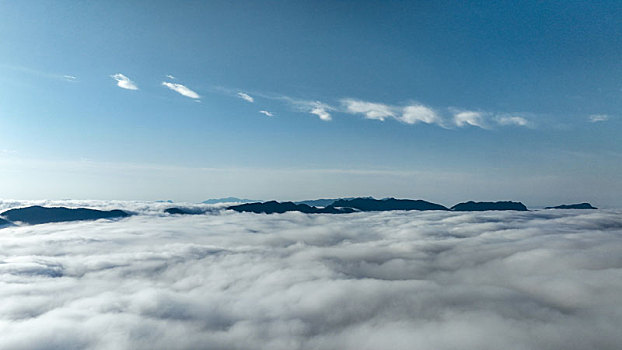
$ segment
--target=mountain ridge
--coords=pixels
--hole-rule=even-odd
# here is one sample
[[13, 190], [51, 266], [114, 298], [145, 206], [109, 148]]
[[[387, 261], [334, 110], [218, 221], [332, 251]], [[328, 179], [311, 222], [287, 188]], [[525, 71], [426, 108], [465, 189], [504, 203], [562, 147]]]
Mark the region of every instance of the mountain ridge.
[[119, 209], [106, 211], [93, 209], [83, 208], [50, 207], [34, 206], [26, 207], [10, 209], [0, 213], [0, 217], [11, 222], [21, 222], [34, 225], [39, 224], [58, 222], [81, 221], [89, 220], [106, 219], [123, 218], [132, 215]]

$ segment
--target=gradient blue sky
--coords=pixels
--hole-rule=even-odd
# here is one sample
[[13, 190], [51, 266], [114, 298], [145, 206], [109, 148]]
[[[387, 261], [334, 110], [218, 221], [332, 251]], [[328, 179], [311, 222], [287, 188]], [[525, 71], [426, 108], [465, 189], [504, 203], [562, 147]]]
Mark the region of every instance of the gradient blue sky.
[[605, 207], [622, 206], [622, 128], [622, 1], [535, 1], [370, 1], [308, 2], [296, 1], [221, 1], [189, 2], [157, 1], [0, 1], [0, 198], [163, 199], [194, 201], [229, 195], [265, 199], [294, 199], [364, 195], [422, 198], [450, 205], [463, 200], [520, 200], [531, 206], [587, 201]]

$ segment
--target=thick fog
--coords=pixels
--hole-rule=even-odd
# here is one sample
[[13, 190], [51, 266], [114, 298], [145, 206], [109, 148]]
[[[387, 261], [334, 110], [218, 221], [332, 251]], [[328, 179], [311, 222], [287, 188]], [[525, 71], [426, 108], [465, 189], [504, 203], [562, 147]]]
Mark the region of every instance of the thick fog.
[[[622, 342], [622, 211], [609, 210], [459, 213], [445, 212], [390, 212], [335, 215], [278, 214], [270, 215], [211, 211], [204, 215], [182, 216], [162, 214], [168, 203], [94, 202], [43, 203], [131, 210], [139, 214], [123, 220], [50, 224], [1, 228], [0, 235], [0, 349], [13, 349], [440, 349], [619, 349]], [[41, 203], [1, 202], [0, 208]]]

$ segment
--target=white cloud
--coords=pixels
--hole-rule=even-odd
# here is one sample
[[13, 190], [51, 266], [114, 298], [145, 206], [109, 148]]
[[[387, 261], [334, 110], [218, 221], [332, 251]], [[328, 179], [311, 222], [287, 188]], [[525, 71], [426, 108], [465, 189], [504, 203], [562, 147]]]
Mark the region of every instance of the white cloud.
[[[269, 99], [286, 101], [298, 109], [315, 115], [324, 120], [331, 120], [333, 112], [345, 113], [362, 116], [367, 119], [384, 121], [388, 119], [393, 119], [405, 124], [411, 125], [421, 123], [437, 125], [444, 128], [473, 126], [485, 129], [491, 129], [493, 125], [533, 127], [533, 123], [528, 119], [522, 116], [495, 113], [483, 111], [470, 111], [452, 107], [436, 109], [419, 103], [412, 103], [401, 105], [394, 105], [365, 101], [353, 98], [344, 98], [339, 100], [340, 106], [336, 107], [317, 101], [302, 100], [283, 95], [258, 94], [262, 97]], [[238, 93], [239, 98], [243, 98], [242, 93]]]
[[434, 124], [443, 125], [443, 121], [440, 115], [432, 109], [426, 106], [419, 104], [413, 104], [402, 107], [388, 105], [380, 103], [370, 102], [353, 99], [342, 99], [341, 101], [346, 113], [355, 114], [361, 114], [367, 119], [373, 119], [383, 121], [387, 118], [391, 118], [407, 124], [414, 124], [421, 122], [428, 124]]
[[173, 76], [169, 74], [167, 75], [166, 76], [166, 77], [172, 80], [176, 80], [176, 77]]
[[363, 114], [366, 119], [374, 119], [383, 121], [389, 117], [395, 118], [395, 112], [393, 107], [384, 104], [364, 101], [353, 99], [342, 99], [341, 102], [344, 107], [346, 112], [352, 114]]
[[414, 124], [418, 122], [421, 122], [429, 124], [435, 124], [442, 125], [442, 119], [435, 111], [428, 107], [421, 105], [412, 105], [404, 107], [402, 115], [398, 119], [403, 122], [409, 124]]
[[459, 127], [463, 127], [469, 125], [478, 127], [483, 128], [487, 128], [484, 119], [484, 115], [482, 112], [470, 111], [455, 111], [454, 114], [454, 121], [455, 125]]
[[77, 77], [70, 75], [63, 75], [63, 78], [68, 81], [76, 81], [77, 79]]
[[254, 103], [254, 98], [247, 94], [243, 92], [238, 92], [237, 95], [240, 98], [248, 102]]
[[200, 97], [197, 93], [185, 86], [181, 84], [166, 82], [162, 82], [162, 85], [184, 96], [194, 99], [199, 99]]
[[590, 115], [589, 118], [590, 122], [594, 123], [599, 122], [605, 121], [609, 120], [609, 116], [604, 114], [593, 114], [595, 115]]
[[[161, 214], [168, 203], [126, 203], [123, 208], [141, 214], [124, 220], [50, 224], [2, 229], [0, 276], [0, 349], [58, 348], [209, 349], [412, 349], [414, 344], [421, 349], [495, 349], [507, 347], [509, 338], [515, 349], [612, 349], [622, 342], [621, 324], [622, 282], [620, 271], [622, 213], [618, 210], [457, 213], [445, 212], [390, 212], [337, 215], [308, 215], [297, 213], [262, 215], [222, 212], [215, 215], [180, 216]], [[111, 208], [123, 203], [89, 201], [89, 207]]]
[[318, 117], [324, 121], [328, 121], [332, 120], [331, 111], [335, 110], [335, 108], [325, 103], [318, 101], [301, 100], [292, 98], [287, 96], [279, 96], [277, 99], [286, 101], [291, 104], [296, 108], [301, 111], [312, 114]]
[[514, 125], [517, 126], [529, 126], [529, 123], [530, 124], [528, 120], [522, 117], [518, 116], [500, 116], [496, 118], [497, 123], [504, 126]]
[[326, 105], [319, 102], [316, 102], [309, 112], [309, 113], [313, 114], [317, 116], [322, 120], [324, 121], [328, 121], [332, 120], [331, 114], [328, 112], [330, 107]]
[[138, 90], [138, 88], [135, 83], [126, 76], [120, 73], [115, 74], [110, 76], [117, 81], [117, 85], [122, 88], [124, 89], [133, 90]]
[[265, 110], [261, 110], [260, 112], [259, 110], [259, 113], [263, 114], [269, 117], [273, 117], [273, 114], [270, 112]]

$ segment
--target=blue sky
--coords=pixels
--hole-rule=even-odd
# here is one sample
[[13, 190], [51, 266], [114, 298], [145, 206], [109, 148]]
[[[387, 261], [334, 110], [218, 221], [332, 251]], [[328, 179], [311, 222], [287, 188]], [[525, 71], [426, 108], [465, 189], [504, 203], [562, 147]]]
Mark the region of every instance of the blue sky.
[[622, 124], [622, 4], [618, 1], [545, 3], [533, 1], [514, 2], [374, 1], [306, 2], [299, 1], [109, 2], [0, 1], [0, 167], [0, 198], [169, 199], [191, 201], [223, 196], [288, 199], [366, 195], [422, 198], [450, 205], [462, 200], [520, 200], [532, 206], [587, 200], [601, 206], [622, 206], [622, 143], [619, 136]]

